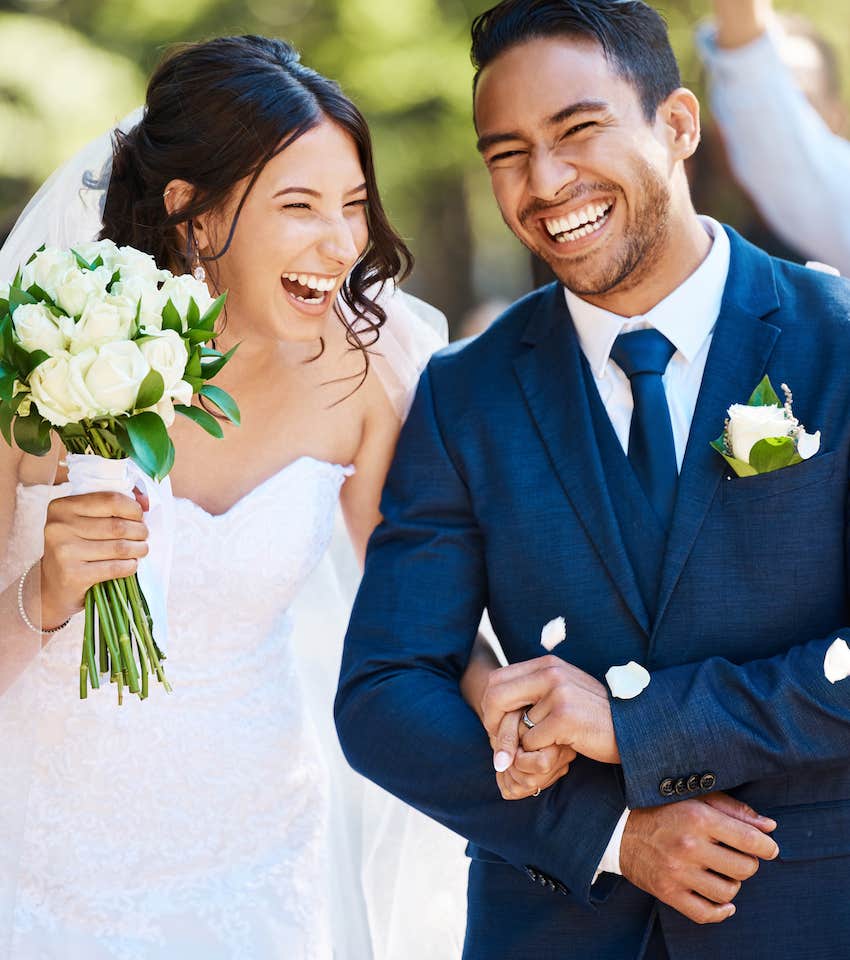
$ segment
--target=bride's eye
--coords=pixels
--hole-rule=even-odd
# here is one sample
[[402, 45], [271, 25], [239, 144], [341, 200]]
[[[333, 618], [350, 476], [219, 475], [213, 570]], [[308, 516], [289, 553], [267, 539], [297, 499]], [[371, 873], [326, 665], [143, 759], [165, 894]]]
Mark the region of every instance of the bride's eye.
[[293, 210], [311, 210], [310, 205], [305, 203], [294, 203], [283, 205], [282, 209]]

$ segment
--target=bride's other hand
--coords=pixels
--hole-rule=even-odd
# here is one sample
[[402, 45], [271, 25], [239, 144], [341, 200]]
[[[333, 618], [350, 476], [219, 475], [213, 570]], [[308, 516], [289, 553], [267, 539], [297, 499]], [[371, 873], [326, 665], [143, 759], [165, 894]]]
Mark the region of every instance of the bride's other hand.
[[528, 752], [518, 747], [512, 765], [502, 772], [497, 774], [496, 778], [502, 797], [507, 800], [518, 800], [537, 796], [567, 774], [576, 752], [567, 746], [553, 745], [536, 751]]
[[44, 553], [41, 563], [41, 621], [47, 628], [60, 624], [83, 609], [86, 591], [97, 583], [130, 576], [136, 572], [139, 560], [148, 554], [148, 532], [143, 520], [143, 498], [134, 499], [113, 493], [97, 493], [54, 499], [49, 506], [44, 534]]

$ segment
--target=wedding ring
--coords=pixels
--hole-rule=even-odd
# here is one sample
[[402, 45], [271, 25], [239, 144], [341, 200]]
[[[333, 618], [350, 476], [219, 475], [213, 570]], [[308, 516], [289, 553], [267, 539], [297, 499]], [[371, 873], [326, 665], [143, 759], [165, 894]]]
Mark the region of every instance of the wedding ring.
[[541, 793], [541, 789], [539, 786], [536, 791], [533, 795], [533, 797], [539, 797]]
[[535, 723], [529, 718], [527, 711], [523, 711], [522, 718], [522, 722], [528, 729], [532, 729], [535, 727]]

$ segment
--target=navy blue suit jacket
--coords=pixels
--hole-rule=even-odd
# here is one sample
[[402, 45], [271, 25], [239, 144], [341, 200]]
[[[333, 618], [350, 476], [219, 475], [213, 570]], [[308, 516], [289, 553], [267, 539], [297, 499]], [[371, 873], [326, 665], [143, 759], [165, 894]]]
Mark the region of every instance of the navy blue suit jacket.
[[[580, 350], [560, 287], [548, 286], [517, 302], [485, 335], [435, 356], [423, 377], [384, 491], [382, 524], [374, 534], [347, 638], [335, 714], [346, 757], [358, 771], [470, 840], [469, 924], [465, 956], [471, 959], [637, 958], [652, 912], [658, 909], [671, 957], [829, 958], [850, 957], [850, 680], [831, 685], [823, 674], [824, 653], [838, 635], [850, 639], [847, 536], [850, 429], [850, 286], [845, 281], [772, 259], [729, 230], [732, 245], [729, 277], [687, 446], [655, 615], [649, 616], [615, 516], [591, 421]], [[504, 801], [496, 788], [488, 739], [457, 689], [485, 606], [510, 662], [541, 656], [540, 629], [550, 618], [565, 616], [568, 638], [555, 652], [601, 679], [609, 666], [635, 660], [651, 669], [652, 684], [633, 701], [612, 701], [622, 767], [578, 759], [564, 779], [535, 800]], [[764, 864], [737, 896], [737, 916], [718, 926], [699, 927], [623, 880], [590, 882], [622, 810], [673, 802], [712, 789], [729, 791], [778, 820], [779, 860]], [[729, 468], [708, 443], [721, 433], [728, 406], [746, 400], [765, 374], [794, 391], [794, 412], [810, 431], [822, 430], [822, 450], [810, 461], [768, 475], [729, 479]]]

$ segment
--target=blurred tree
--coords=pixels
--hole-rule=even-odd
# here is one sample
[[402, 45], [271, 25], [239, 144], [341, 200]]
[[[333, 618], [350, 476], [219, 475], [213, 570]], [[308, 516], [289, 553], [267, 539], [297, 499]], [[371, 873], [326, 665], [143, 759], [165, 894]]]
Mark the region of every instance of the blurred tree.
[[[306, 63], [337, 79], [368, 116], [375, 138], [379, 177], [389, 211], [419, 257], [411, 288], [446, 310], [453, 324], [481, 299], [517, 296], [531, 283], [526, 255], [504, 228], [489, 192], [486, 173], [475, 151], [471, 117], [471, 71], [468, 52], [469, 25], [474, 15], [490, 6], [489, 0], [240, 0], [136, 0], [131, 6], [121, 0], [7, 0], [0, 4], [0, 42], [5, 55], [0, 64], [0, 221], [8, 219], [56, 164], [143, 100], [144, 79], [169, 43], [229, 33], [256, 32], [285, 37], [301, 49]], [[702, 93], [701, 69], [693, 47], [693, 25], [709, 11], [710, 0], [660, 0], [655, 4], [667, 17], [686, 83]], [[777, 0], [777, 6], [809, 15], [839, 47], [846, 86], [850, 91], [850, 0]], [[734, 200], [723, 213], [734, 222]]]

